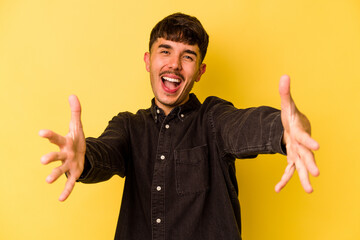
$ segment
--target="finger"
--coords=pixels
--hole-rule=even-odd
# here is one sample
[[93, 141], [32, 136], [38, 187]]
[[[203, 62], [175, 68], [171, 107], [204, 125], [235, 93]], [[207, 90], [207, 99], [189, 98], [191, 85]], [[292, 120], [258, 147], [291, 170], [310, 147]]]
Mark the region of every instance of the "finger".
[[77, 96], [73, 95], [72, 94], [69, 98], [69, 102], [71, 111], [70, 130], [72, 132], [77, 131], [77, 130], [82, 128], [81, 117], [81, 106]]
[[65, 160], [67, 158], [67, 154], [63, 152], [53, 152], [49, 153], [41, 157], [41, 163], [43, 164], [47, 164], [51, 162], [61, 160]]
[[305, 192], [309, 193], [313, 192], [313, 189], [310, 183], [309, 174], [308, 176], [308, 171], [306, 169], [304, 164], [300, 161], [296, 162], [296, 169], [298, 173], [300, 181], [302, 186], [305, 191]]
[[303, 146], [299, 146], [298, 149], [298, 151], [300, 158], [303, 162], [307, 170], [308, 171], [314, 176], [318, 176], [320, 173], [315, 161], [314, 155], [312, 151], [308, 149]]
[[289, 110], [290, 112], [292, 105], [293, 101], [292, 100], [290, 90], [290, 79], [288, 75], [284, 75], [280, 78], [279, 87], [279, 92], [281, 100], [281, 106], [282, 110]]
[[295, 171], [295, 165], [293, 163], [289, 163], [286, 168], [284, 173], [279, 183], [276, 184], [275, 189], [276, 192], [280, 192], [282, 188], [284, 188], [289, 181], [293, 175]]
[[275, 191], [278, 192], [284, 187], [285, 187], [293, 175], [295, 171], [295, 167], [294, 163], [297, 159], [298, 155], [297, 156], [296, 146], [292, 144], [288, 144], [286, 145], [287, 153], [287, 158], [288, 164], [282, 177], [280, 181], [275, 187]]
[[59, 201], [64, 201], [68, 198], [72, 191], [75, 185], [76, 181], [77, 180], [73, 177], [69, 176], [65, 185], [65, 187], [62, 193], [59, 198]]
[[295, 139], [302, 145], [309, 149], [314, 150], [314, 151], [319, 149], [319, 143], [312, 138], [311, 138], [310, 134], [304, 131], [297, 131], [296, 136], [295, 134]]
[[67, 165], [62, 165], [58, 167], [53, 169], [51, 173], [46, 179], [47, 182], [49, 183], [53, 183], [55, 181], [62, 175], [69, 170], [68, 169], [66, 166]]
[[50, 130], [40, 130], [39, 133], [40, 136], [44, 138], [47, 138], [50, 142], [59, 146], [60, 147], [64, 146], [66, 142], [66, 139], [62, 136]]

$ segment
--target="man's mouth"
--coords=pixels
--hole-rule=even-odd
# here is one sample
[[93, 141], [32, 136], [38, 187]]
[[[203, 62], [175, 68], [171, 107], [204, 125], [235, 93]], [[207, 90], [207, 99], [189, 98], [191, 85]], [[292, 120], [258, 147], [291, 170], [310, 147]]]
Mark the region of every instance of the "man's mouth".
[[181, 83], [181, 80], [177, 78], [173, 78], [165, 76], [162, 76], [161, 78], [163, 87], [166, 92], [173, 93], [177, 91], [178, 90]]

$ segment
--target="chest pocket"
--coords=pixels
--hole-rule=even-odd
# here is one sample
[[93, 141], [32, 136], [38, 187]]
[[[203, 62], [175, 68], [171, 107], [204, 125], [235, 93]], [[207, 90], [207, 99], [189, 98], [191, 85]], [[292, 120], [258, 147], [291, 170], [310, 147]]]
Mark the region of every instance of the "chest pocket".
[[209, 188], [209, 170], [208, 155], [208, 150], [207, 145], [203, 145], [189, 149], [183, 149], [174, 151], [175, 156], [176, 188], [178, 194], [181, 195], [197, 193], [205, 191]]

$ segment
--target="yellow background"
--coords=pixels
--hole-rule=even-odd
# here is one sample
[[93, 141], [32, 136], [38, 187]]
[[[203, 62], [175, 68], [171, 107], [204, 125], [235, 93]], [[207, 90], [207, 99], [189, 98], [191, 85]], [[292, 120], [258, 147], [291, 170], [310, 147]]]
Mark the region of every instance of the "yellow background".
[[40, 129], [47, 128], [63, 134], [67, 133], [70, 114], [67, 99], [70, 94], [78, 94], [83, 108], [83, 120], [86, 136], [97, 136], [103, 131], [109, 119], [120, 111], [148, 108], [152, 97], [148, 74], [144, 69], [143, 55], [147, 48], [150, 29], [161, 19], [171, 13], [179, 11], [199, 17], [210, 36], [210, 43], [206, 60], [207, 72], [194, 89], [201, 101], [209, 95], [216, 95], [231, 101], [239, 108], [263, 105], [279, 107], [278, 80], [283, 73], [292, 76], [292, 94], [298, 106], [311, 120], [314, 138], [320, 142], [321, 148], [315, 155], [321, 172], [319, 178], [311, 178], [315, 191], [309, 195], [303, 191], [296, 175], [281, 193], [274, 193], [274, 186], [280, 178], [286, 165], [285, 157], [279, 155], [261, 156], [254, 160], [237, 160], [237, 171], [242, 209], [243, 237], [247, 240], [278, 239], [306, 239], [347, 240], [360, 239], [360, 166], [359, 161], [360, 111], [360, 2], [356, 0], [224, 0], [220, 1], [198, 0], [169, 1], [151, 0], [128, 1], [112, 0], [0, 0], [0, 161], [0, 239], [113, 239], [122, 193], [123, 179], [116, 177], [107, 182], [93, 185], [77, 184], [71, 197], [64, 204], [57, 201], [65, 182], [65, 176], [51, 186], [46, 183], [45, 178], [57, 163], [44, 167], [40, 162], [41, 155], [58, 149], [36, 135]]

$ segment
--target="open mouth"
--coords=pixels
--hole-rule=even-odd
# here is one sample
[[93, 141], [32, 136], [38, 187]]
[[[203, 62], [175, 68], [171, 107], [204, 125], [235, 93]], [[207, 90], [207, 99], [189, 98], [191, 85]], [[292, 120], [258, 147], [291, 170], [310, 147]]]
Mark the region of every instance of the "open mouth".
[[161, 78], [163, 87], [166, 92], [173, 93], [177, 91], [178, 90], [181, 83], [181, 80], [176, 78], [166, 77], [167, 76], [162, 76]]

